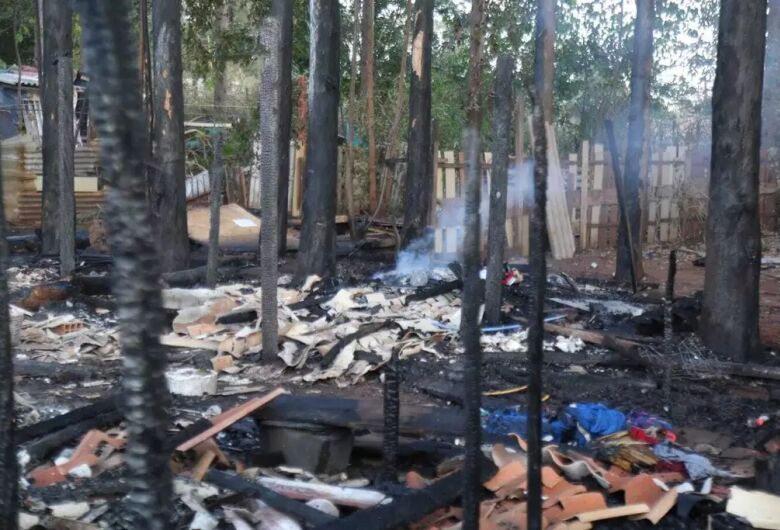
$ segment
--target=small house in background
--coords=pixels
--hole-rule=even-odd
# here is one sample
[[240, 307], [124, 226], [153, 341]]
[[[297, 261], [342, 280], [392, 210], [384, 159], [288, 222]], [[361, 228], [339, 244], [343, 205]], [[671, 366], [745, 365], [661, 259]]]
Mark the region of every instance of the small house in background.
[[[40, 226], [43, 163], [42, 158], [42, 147], [43, 119], [37, 68], [24, 66], [21, 71], [21, 84], [18, 69], [0, 71], [0, 149], [2, 153], [3, 198], [7, 220], [14, 226], [22, 228], [32, 228]], [[89, 117], [87, 90], [87, 79], [78, 73], [74, 81], [74, 97], [73, 101], [75, 153], [74, 161], [77, 220], [82, 224], [87, 224], [102, 203], [103, 195], [99, 177], [99, 145], [93, 134]]]

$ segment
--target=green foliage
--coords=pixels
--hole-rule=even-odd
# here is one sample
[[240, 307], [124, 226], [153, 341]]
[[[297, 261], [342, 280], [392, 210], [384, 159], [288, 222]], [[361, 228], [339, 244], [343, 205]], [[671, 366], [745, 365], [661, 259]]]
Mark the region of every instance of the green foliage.
[[34, 1], [14, 0], [0, 0], [0, 66], [17, 65], [15, 43], [18, 47], [22, 65], [35, 65], [35, 39], [36, 9]]

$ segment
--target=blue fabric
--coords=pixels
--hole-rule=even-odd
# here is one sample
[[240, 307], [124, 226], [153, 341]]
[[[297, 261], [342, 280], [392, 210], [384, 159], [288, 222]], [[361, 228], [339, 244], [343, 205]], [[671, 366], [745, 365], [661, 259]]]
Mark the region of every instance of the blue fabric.
[[626, 416], [621, 412], [617, 410], [609, 408], [602, 404], [582, 403], [572, 403], [565, 410], [565, 415], [569, 416], [579, 428], [575, 438], [579, 446], [583, 446], [587, 445], [588, 439], [580, 430], [586, 431], [590, 438], [596, 438], [624, 430], [626, 425]]
[[[483, 412], [482, 419], [482, 424], [483, 430], [487, 433], [498, 435], [503, 435], [516, 434], [523, 438], [527, 438], [528, 422], [527, 414], [516, 409], [506, 408], [508, 409], [500, 409], [490, 412]], [[549, 422], [543, 418], [542, 423], [542, 432], [543, 436], [551, 434], [551, 428]]]

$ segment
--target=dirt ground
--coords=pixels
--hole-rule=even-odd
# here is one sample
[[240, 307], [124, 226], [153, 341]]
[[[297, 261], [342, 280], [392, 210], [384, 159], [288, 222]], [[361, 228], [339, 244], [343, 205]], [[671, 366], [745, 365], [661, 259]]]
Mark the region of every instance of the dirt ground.
[[[763, 344], [771, 349], [780, 349], [780, 268], [771, 268], [761, 271], [760, 292], [760, 331]], [[591, 251], [584, 253], [578, 253], [574, 258], [567, 260], [553, 260], [548, 264], [551, 272], [565, 272], [575, 278], [583, 278], [609, 280], [613, 278], [615, 268], [616, 256], [614, 251]], [[694, 265], [695, 255], [678, 252], [678, 265], [676, 279], [676, 293], [680, 295], [690, 295], [703, 289], [704, 283], [705, 268]], [[665, 285], [668, 268], [668, 250], [656, 249], [647, 251], [644, 256], [645, 282]]]

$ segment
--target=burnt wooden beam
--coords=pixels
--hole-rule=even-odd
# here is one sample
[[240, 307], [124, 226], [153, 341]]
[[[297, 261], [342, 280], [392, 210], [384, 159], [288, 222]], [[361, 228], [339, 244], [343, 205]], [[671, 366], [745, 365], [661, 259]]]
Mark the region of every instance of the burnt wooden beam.
[[116, 425], [123, 420], [123, 412], [115, 408], [109, 409], [94, 416], [51, 432], [21, 446], [22, 450], [28, 454], [32, 462], [39, 462], [61, 448], [85, 434], [92, 429], [103, 428]]
[[64, 2], [62, 15], [64, 19], [61, 23], [67, 25], [60, 43], [60, 52], [57, 62], [56, 95], [57, 135], [57, 169], [59, 181], [59, 205], [58, 216], [60, 273], [63, 278], [69, 275], [75, 270], [76, 233], [76, 223], [74, 169], [75, 147], [73, 97], [73, 67], [72, 8], [68, 2]]
[[310, 0], [310, 26], [311, 30], [309, 94], [308, 132], [304, 181], [303, 218], [297, 262], [296, 281], [302, 283], [311, 273], [326, 277], [333, 272], [335, 265], [335, 225], [336, 203], [339, 88], [340, 14], [338, 0]]
[[493, 95], [494, 100], [493, 129], [493, 156], [489, 197], [489, 212], [487, 254], [488, 258], [485, 297], [485, 320], [487, 324], [496, 325], [500, 323], [503, 286], [504, 251], [506, 244], [507, 183], [512, 112], [512, 85], [514, 66], [514, 59], [508, 55], [500, 55], [497, 62], [495, 85]]
[[214, 157], [210, 172], [210, 205], [208, 249], [206, 271], [206, 286], [213, 289], [217, 285], [218, 266], [220, 251], [219, 242], [222, 200], [224, 183], [223, 172], [223, 159], [224, 139], [222, 131], [218, 131], [214, 144]]
[[85, 406], [74, 409], [66, 413], [19, 429], [17, 433], [16, 442], [20, 444], [66, 427], [95, 417], [112, 411], [116, 409], [116, 397], [110, 396]]
[[619, 154], [615, 137], [613, 123], [609, 120], [605, 120], [604, 124], [611, 157], [612, 166], [617, 194], [618, 203], [620, 211], [620, 224], [621, 228], [620, 233], [625, 240], [619, 242], [619, 248], [626, 247], [629, 260], [628, 271], [633, 293], [637, 292], [638, 273], [635, 258], [636, 254], [635, 250], [634, 229], [632, 225], [633, 219], [628, 210], [628, 202], [619, 158]]
[[361, 325], [357, 331], [341, 338], [336, 343], [323, 357], [320, 364], [324, 368], [329, 367], [335, 360], [343, 349], [349, 344], [366, 336], [370, 335], [388, 327], [393, 323], [389, 319], [384, 321], [368, 323]]
[[206, 475], [205, 480], [221, 488], [238, 493], [245, 494], [262, 501], [272, 508], [291, 516], [303, 522], [308, 526], [325, 525], [335, 519], [333, 516], [300, 502], [284, 496], [262, 485], [229, 473], [212, 469]]
[[431, 110], [431, 47], [433, 36], [433, 0], [416, 0], [414, 8], [414, 26], [412, 42], [412, 68], [409, 98], [409, 138], [407, 152], [407, 169], [405, 177], [404, 217], [401, 246], [406, 247], [413, 241], [421, 237], [428, 224], [432, 197], [432, 181], [431, 176], [433, 165], [432, 155]]
[[[424, 489], [411, 491], [406, 495], [393, 497], [392, 502], [357, 511], [351, 515], [327, 523], [317, 527], [317, 530], [345, 530], [360, 529], [387, 530], [404, 527], [419, 520], [438, 509], [453, 504], [461, 497], [465, 472], [461, 470], [435, 481]], [[495, 466], [482, 456], [478, 462], [478, 477], [481, 482], [489, 479], [495, 472]]]

